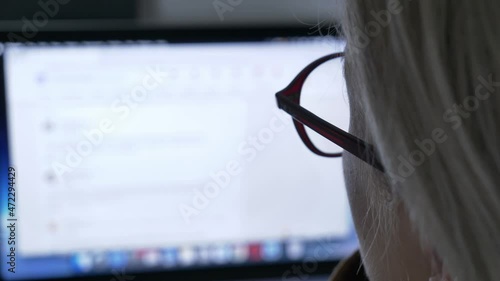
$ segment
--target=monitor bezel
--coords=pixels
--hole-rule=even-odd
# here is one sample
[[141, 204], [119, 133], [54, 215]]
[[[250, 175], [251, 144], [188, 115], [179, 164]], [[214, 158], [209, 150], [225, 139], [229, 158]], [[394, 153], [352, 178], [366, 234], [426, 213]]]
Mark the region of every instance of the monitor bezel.
[[[54, 31], [41, 31], [34, 37], [22, 43], [60, 42], [113, 41], [163, 40], [170, 43], [197, 43], [220, 42], [255, 42], [278, 38], [325, 36], [339, 37], [339, 33], [335, 30], [327, 30], [316, 27], [295, 27], [217, 28], [184, 28], [162, 29], [104, 30]], [[270, 264], [263, 264], [233, 265], [226, 267], [221, 266], [197, 269], [190, 268], [138, 273], [134, 273], [134, 280], [154, 281], [161, 280], [238, 280], [261, 278], [284, 278], [284, 273], [291, 270], [295, 266], [304, 267], [303, 261], [295, 262], [282, 262]], [[0, 121], [5, 122], [7, 117], [5, 95], [4, 67], [3, 56], [0, 55], [0, 107], [4, 109]], [[41, 279], [27, 279], [31, 280], [44, 280], [73, 281], [82, 280], [105, 281], [116, 279], [114, 275], [88, 275], [80, 277]], [[331, 273], [338, 261], [330, 261], [316, 260], [317, 269], [308, 275], [327, 275]], [[0, 36], [0, 43], [10, 43], [8, 35], [12, 32], [19, 34], [19, 31], [1, 31]], [[8, 128], [1, 128], [5, 133]]]

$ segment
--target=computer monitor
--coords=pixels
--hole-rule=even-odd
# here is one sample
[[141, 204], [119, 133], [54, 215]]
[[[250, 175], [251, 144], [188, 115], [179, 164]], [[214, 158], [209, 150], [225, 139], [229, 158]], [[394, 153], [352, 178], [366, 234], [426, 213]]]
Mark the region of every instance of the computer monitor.
[[[297, 276], [290, 266], [295, 263], [303, 267], [304, 275], [319, 272], [352, 252], [357, 245], [346, 196], [340, 159], [322, 158], [308, 151], [297, 135], [290, 116], [277, 109], [274, 94], [289, 84], [300, 70], [315, 59], [343, 48], [343, 41], [334, 38], [271, 36], [242, 40], [198, 37], [194, 33], [191, 38], [139, 41], [68, 41], [2, 44], [0, 99], [1, 190], [2, 248], [1, 276], [3, 280], [64, 279], [127, 280], [141, 275], [141, 280], [206, 278], [258, 276], [258, 272], [277, 273], [285, 279]], [[339, 61], [336, 76], [343, 72]], [[333, 87], [324, 83], [317, 88]]]

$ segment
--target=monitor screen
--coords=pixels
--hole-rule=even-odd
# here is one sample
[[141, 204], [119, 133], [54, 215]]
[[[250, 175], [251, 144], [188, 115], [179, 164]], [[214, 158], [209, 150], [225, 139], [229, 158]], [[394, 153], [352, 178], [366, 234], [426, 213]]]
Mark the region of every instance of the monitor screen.
[[[29, 44], [7, 44], [3, 46], [3, 88], [1, 116], [1, 180], [2, 254], [1, 277], [6, 280], [68, 277], [107, 274], [121, 270], [131, 273], [185, 269], [223, 268], [299, 261], [312, 256], [321, 260], [337, 260], [352, 252], [357, 245], [346, 196], [340, 158], [323, 158], [313, 154], [305, 147], [296, 132], [291, 117], [277, 108], [274, 94], [288, 85], [306, 64], [322, 56], [342, 49], [344, 43], [331, 39], [313, 38], [281, 39], [250, 42], [185, 43], [151, 42], [69, 42]], [[342, 66], [339, 60], [332, 75], [342, 75]], [[319, 88], [342, 86], [332, 83], [315, 85]]]

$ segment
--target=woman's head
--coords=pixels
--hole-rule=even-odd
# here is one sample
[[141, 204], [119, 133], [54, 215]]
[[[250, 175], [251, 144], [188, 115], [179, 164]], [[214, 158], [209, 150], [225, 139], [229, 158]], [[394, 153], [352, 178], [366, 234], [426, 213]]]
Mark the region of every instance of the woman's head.
[[[346, 11], [342, 26], [347, 40], [345, 70], [351, 108], [351, 133], [375, 145], [388, 172], [384, 175], [347, 153], [344, 157], [345, 169], [352, 209], [367, 270], [373, 281], [412, 280], [427, 280], [432, 276], [448, 274], [461, 280], [495, 280], [500, 274], [500, 268], [496, 265], [500, 259], [500, 178], [499, 134], [497, 128], [500, 118], [500, 22], [496, 13], [500, 10], [500, 1], [364, 0], [346, 0]], [[437, 264], [441, 258], [444, 264], [443, 273]]]

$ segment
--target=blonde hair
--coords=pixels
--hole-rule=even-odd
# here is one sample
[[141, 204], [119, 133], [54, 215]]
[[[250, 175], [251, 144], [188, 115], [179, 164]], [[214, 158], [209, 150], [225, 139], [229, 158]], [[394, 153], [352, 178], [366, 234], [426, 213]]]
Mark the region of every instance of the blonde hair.
[[478, 280], [497, 280], [500, 276], [500, 137], [500, 46], [500, 1], [437, 0], [347, 0], [342, 27], [347, 40], [345, 64], [350, 95], [362, 109], [367, 132], [381, 155], [383, 164], [388, 170], [391, 190], [402, 200], [421, 239], [431, 244], [442, 259], [451, 276], [461, 281]]

